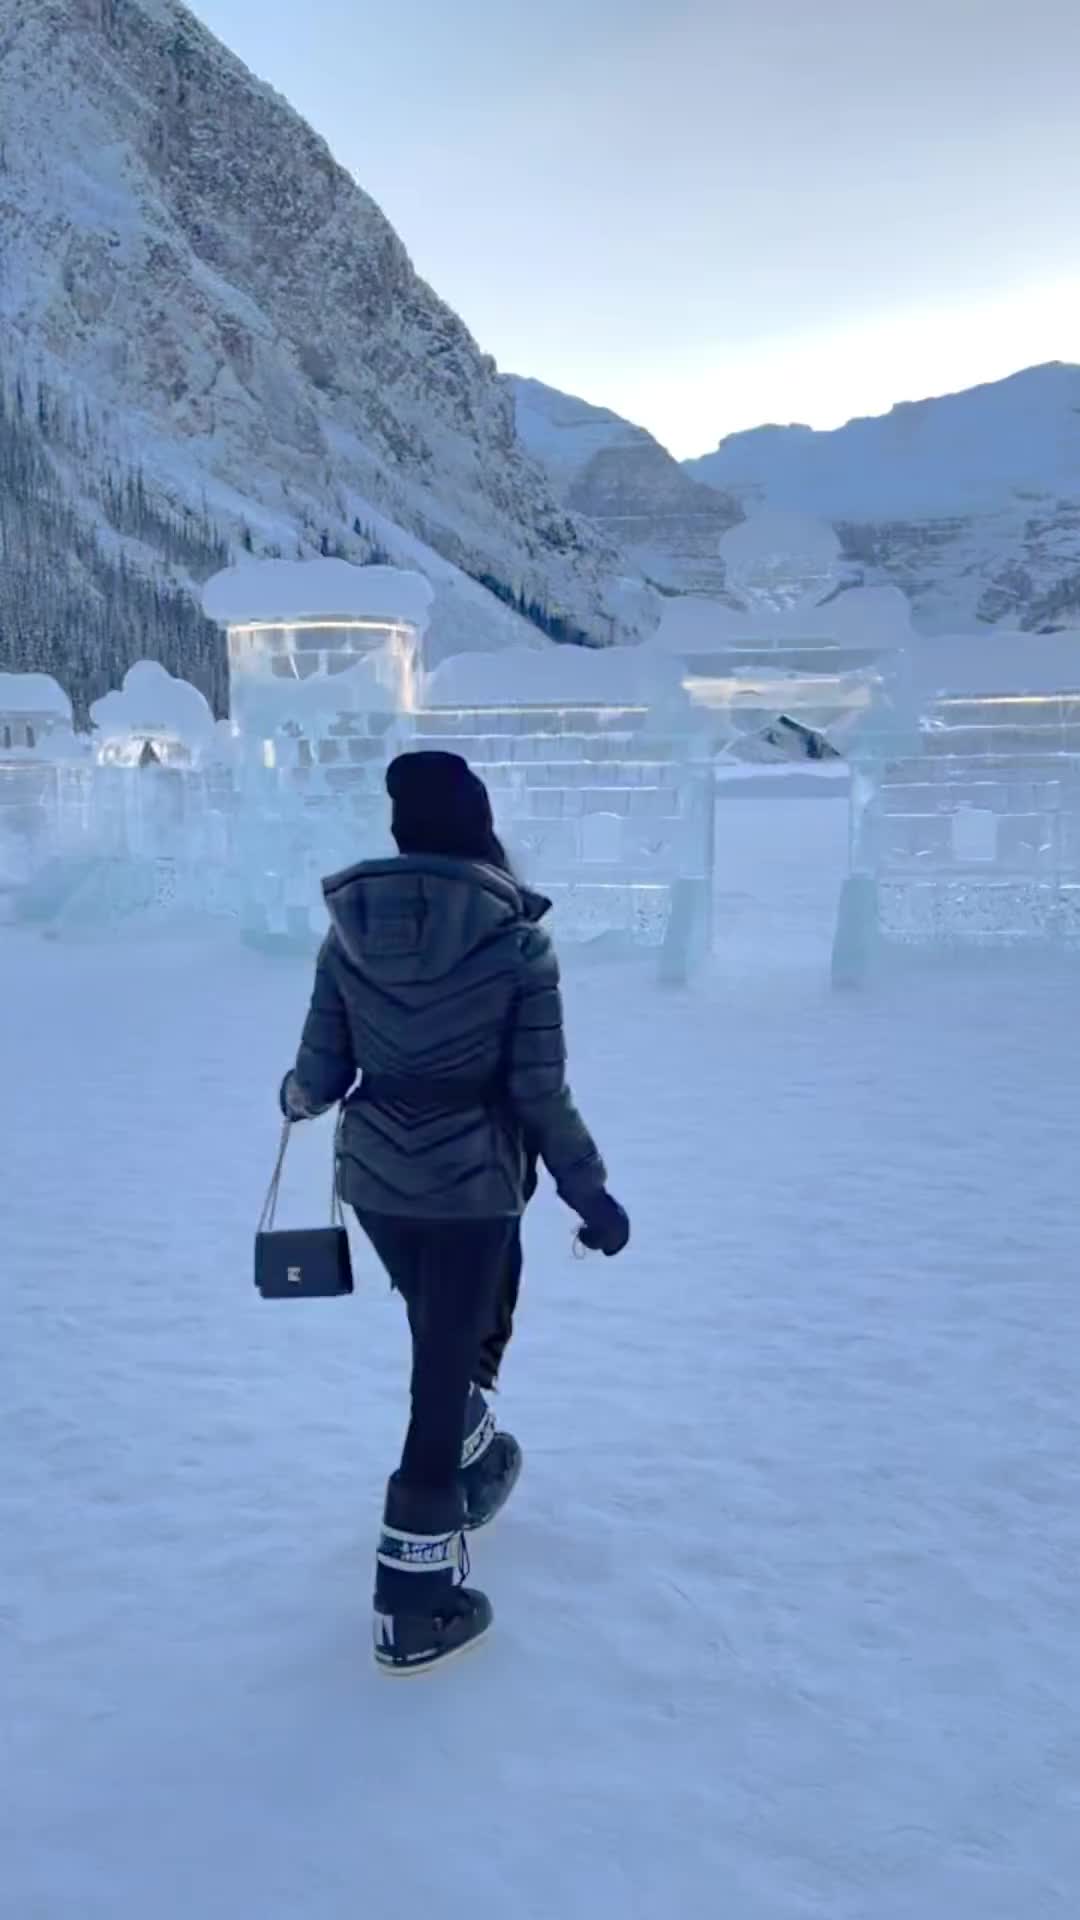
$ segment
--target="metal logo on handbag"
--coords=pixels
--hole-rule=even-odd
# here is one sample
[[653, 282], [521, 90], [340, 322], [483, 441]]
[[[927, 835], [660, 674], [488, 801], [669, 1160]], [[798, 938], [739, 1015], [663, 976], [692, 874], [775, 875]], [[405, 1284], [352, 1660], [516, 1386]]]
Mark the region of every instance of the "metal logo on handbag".
[[330, 1226], [304, 1230], [275, 1230], [274, 1223], [283, 1169], [292, 1123], [285, 1123], [274, 1171], [257, 1229], [255, 1245], [254, 1280], [261, 1297], [268, 1299], [305, 1299], [343, 1296], [354, 1291], [349, 1242], [338, 1186], [337, 1174], [342, 1115], [334, 1135]]

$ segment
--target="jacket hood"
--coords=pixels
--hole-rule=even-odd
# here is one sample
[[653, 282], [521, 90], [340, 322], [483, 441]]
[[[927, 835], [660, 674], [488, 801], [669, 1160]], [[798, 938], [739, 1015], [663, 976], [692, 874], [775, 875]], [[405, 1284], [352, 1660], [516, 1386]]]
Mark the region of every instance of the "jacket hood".
[[482, 863], [433, 855], [400, 857], [361, 863], [323, 881], [323, 892], [333, 929], [350, 963], [383, 985], [407, 985], [442, 978], [453, 970], [467, 954], [515, 924], [540, 921], [552, 903], [498, 869]]

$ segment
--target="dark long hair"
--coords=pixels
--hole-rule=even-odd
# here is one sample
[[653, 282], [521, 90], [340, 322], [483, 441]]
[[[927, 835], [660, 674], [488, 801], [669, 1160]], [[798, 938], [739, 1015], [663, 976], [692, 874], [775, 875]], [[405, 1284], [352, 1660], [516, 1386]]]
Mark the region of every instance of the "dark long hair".
[[490, 835], [488, 848], [485, 855], [486, 863], [504, 874], [516, 884], [520, 884], [520, 880], [513, 864], [508, 855], [502, 842], [493, 830]]

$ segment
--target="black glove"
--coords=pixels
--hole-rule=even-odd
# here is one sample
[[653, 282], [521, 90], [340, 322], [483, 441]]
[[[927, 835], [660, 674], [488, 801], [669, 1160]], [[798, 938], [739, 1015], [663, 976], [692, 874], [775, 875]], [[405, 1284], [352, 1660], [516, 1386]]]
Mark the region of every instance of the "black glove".
[[294, 1072], [290, 1070], [283, 1079], [278, 1095], [280, 1111], [286, 1120], [293, 1122], [315, 1117], [304, 1101], [297, 1085]]
[[587, 1250], [601, 1252], [609, 1258], [620, 1254], [628, 1245], [630, 1237], [630, 1220], [622, 1206], [604, 1190], [590, 1204], [583, 1216], [583, 1225], [578, 1235], [579, 1244]]

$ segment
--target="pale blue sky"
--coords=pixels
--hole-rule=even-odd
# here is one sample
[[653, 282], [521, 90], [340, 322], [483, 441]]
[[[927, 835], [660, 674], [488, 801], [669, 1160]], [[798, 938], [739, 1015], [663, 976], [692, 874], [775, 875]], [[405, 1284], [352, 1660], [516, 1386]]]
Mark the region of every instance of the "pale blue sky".
[[770, 420], [798, 419], [824, 426], [907, 399], [975, 383], [1048, 358], [1080, 359], [1080, 269], [1075, 234], [1080, 192], [1080, 0], [536, 0], [303, 0], [194, 0], [206, 23], [310, 120], [395, 224], [419, 268], [505, 369], [531, 375], [628, 414], [682, 455], [708, 450], [724, 432]]

